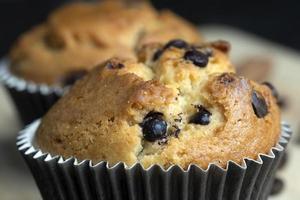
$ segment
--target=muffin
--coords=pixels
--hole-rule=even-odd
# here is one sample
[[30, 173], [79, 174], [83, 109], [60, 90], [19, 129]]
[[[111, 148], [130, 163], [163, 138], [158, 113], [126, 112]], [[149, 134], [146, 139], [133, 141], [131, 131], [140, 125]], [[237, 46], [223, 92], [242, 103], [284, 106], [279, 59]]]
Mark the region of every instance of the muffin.
[[89, 159], [96, 163], [105, 159], [113, 165], [121, 161], [130, 166], [138, 161], [146, 167], [156, 164], [166, 167], [173, 165], [178, 165], [186, 169], [192, 162], [206, 169], [210, 163], [215, 163], [225, 167], [229, 159], [240, 164], [245, 157], [255, 159], [259, 153], [266, 153], [277, 143], [280, 133], [280, 119], [279, 110], [269, 88], [235, 75], [234, 70], [226, 54], [209, 44], [197, 47], [191, 47], [183, 41], [173, 41], [160, 49], [164, 49], [159, 58], [153, 61], [152, 49], [146, 47], [146, 59], [139, 55], [144, 62], [137, 62], [130, 60], [113, 59], [102, 65], [97, 66], [90, 74], [72, 88], [70, 92], [55, 105], [43, 119], [37, 135], [37, 141], [40, 148], [46, 152], [67, 157], [74, 156], [80, 160]]
[[[100, 197], [110, 199], [245, 199], [267, 199], [274, 171], [282, 155], [290, 133], [287, 125], [280, 126], [280, 111], [269, 87], [236, 75], [228, 56], [229, 43], [221, 41], [192, 45], [182, 40], [173, 40], [164, 45], [153, 43], [143, 46], [137, 54], [137, 60], [131, 59], [114, 58], [98, 65], [72, 87], [69, 92], [58, 101], [40, 121], [35, 122], [20, 135], [18, 146], [34, 174], [43, 174], [42, 179], [37, 181], [43, 196], [50, 196], [61, 199], [75, 195], [85, 194], [84, 199]], [[78, 181], [80, 185], [78, 190], [71, 189]], [[69, 180], [67, 188], [61, 184]], [[54, 191], [55, 187], [59, 190], [58, 194]], [[52, 184], [47, 179], [54, 179]], [[50, 184], [45, 187], [45, 181]], [[51, 171], [44, 171], [45, 167]]]
[[[144, 44], [156, 42], [166, 42], [172, 39], [181, 38], [191, 42], [200, 42], [201, 38], [196, 28], [188, 22], [168, 10], [158, 11], [153, 8], [149, 4], [144, 2], [128, 3], [121, 1], [107, 1], [92, 3], [79, 2], [65, 5], [51, 13], [46, 21], [25, 33], [16, 41], [9, 54], [9, 63], [4, 64], [9, 66], [4, 69], [1, 67], [0, 77], [9, 90], [21, 113], [21, 117], [25, 123], [31, 122], [35, 118], [42, 116], [55, 101], [63, 94], [65, 86], [71, 85], [94, 66], [112, 57], [136, 59], [135, 54], [135, 50], [141, 48]], [[23, 109], [24, 105], [19, 102], [25, 100], [31, 105], [29, 111]], [[32, 110], [38, 110], [31, 114]]]
[[98, 3], [75, 3], [62, 7], [50, 14], [46, 22], [34, 28], [21, 36], [12, 49], [10, 53], [11, 67], [12, 72], [18, 76], [36, 83], [45, 83], [49, 85], [64, 85], [64, 79], [67, 79], [70, 74], [80, 71], [90, 70], [93, 66], [110, 58], [116, 56], [123, 58], [134, 58], [134, 50], [145, 43], [160, 42], [166, 42], [171, 39], [182, 38], [191, 42], [200, 42], [199, 34], [195, 28], [187, 22], [169, 11], [163, 11], [159, 12], [146, 3], [126, 4], [120, 1], [105, 1]]

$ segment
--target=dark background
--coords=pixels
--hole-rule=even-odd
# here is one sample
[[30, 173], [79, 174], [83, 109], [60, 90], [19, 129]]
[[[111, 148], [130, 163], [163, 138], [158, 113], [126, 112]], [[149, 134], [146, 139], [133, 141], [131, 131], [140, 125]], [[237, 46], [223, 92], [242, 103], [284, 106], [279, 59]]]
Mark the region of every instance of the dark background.
[[[230, 25], [256, 34], [269, 39], [296, 49], [300, 49], [300, 1], [284, 0], [254, 0], [250, 1], [222, 0], [151, 0], [156, 8], [167, 8], [171, 9], [182, 16], [197, 24], [207, 24], [216, 23]], [[43, 21], [51, 10], [69, 0], [0, 0], [0, 57], [6, 54], [10, 46], [19, 34], [28, 29], [32, 26]]]

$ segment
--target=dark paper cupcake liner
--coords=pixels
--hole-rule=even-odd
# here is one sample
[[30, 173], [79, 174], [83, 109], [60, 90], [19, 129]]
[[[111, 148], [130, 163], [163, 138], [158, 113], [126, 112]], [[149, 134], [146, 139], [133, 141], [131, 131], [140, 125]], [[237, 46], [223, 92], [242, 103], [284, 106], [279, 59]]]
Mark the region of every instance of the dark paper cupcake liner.
[[4, 59], [0, 61], [0, 80], [10, 95], [12, 99], [19, 114], [21, 121], [25, 124], [29, 124], [34, 120], [43, 116], [49, 109], [64, 93], [64, 89], [59, 87], [51, 87], [44, 84], [36, 84], [25, 80], [15, 76], [9, 70], [9, 61]]
[[164, 169], [156, 164], [146, 169], [139, 164], [129, 167], [122, 163], [111, 166], [105, 161], [94, 164], [89, 160], [85, 160], [80, 162], [74, 157], [66, 159], [60, 156], [53, 156], [43, 152], [35, 147], [34, 141], [35, 133], [41, 121], [37, 120], [22, 131], [17, 139], [17, 145], [20, 152], [30, 168], [42, 195], [43, 199], [75, 199], [120, 200], [219, 200], [223, 199], [234, 200], [263, 200], [268, 198], [274, 173], [287, 145], [291, 135], [291, 131], [288, 124], [282, 123], [282, 132], [278, 143], [272, 148], [268, 154], [260, 154], [256, 160], [245, 158], [243, 163], [240, 165], [231, 161], [228, 162], [226, 170], [214, 164], [210, 164], [207, 169], [202, 169], [195, 165], [191, 165], [185, 170], [176, 165]]

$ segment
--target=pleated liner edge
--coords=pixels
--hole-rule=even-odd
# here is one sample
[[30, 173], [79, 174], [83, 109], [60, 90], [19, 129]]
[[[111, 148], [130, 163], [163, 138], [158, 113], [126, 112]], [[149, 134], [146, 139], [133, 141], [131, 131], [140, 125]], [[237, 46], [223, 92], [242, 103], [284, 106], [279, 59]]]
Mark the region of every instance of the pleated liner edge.
[[11, 73], [9, 69], [8, 70], [9, 63], [7, 59], [2, 59], [0, 62], [0, 80], [3, 84], [10, 95], [18, 111], [23, 124], [29, 124], [34, 120], [44, 115], [49, 109], [64, 93], [64, 89], [59, 87], [54, 87], [48, 86], [44, 84], [36, 84], [17, 77]]
[[172, 166], [165, 170], [161, 166], [155, 165], [145, 169], [138, 163], [130, 167], [121, 162], [113, 166], [104, 161], [94, 164], [89, 160], [85, 160], [80, 162], [75, 158], [71, 158], [65, 159], [60, 156], [52, 156], [35, 148], [32, 143], [36, 131], [41, 120], [37, 120], [24, 129], [17, 138], [17, 147], [27, 163], [33, 175], [41, 193], [43, 199], [72, 199], [125, 200], [213, 200], [218, 199], [239, 200], [246, 200], [267, 199], [276, 169], [291, 135], [291, 131], [288, 124], [282, 122], [282, 131], [280, 139], [276, 146], [271, 149], [268, 155], [264, 154], [260, 154], [257, 160], [247, 159], [240, 165], [231, 161], [228, 162], [226, 170], [214, 164], [210, 164], [206, 170], [202, 169], [195, 165], [191, 165], [185, 170], [176, 165]]

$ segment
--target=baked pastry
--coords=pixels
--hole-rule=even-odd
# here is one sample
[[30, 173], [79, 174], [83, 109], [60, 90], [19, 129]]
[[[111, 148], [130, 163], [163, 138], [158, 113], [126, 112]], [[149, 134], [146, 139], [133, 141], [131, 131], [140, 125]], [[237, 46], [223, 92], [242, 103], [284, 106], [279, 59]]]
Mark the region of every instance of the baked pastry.
[[12, 49], [10, 53], [11, 71], [18, 76], [30, 81], [37, 83], [45, 83], [49, 85], [66, 85], [73, 82], [73, 80], [82, 75], [93, 66], [109, 58], [116, 56], [123, 58], [134, 58], [134, 50], [141, 47], [144, 43], [161, 42], [166, 42], [171, 39], [182, 38], [191, 42], [199, 42], [201, 39], [195, 27], [176, 15], [169, 11], [163, 11], [159, 12], [146, 3], [137, 3], [127, 4], [120, 1], [107, 1], [97, 3], [77, 3], [69, 4], [53, 12], [45, 23], [37, 26], [21, 36]]
[[45, 152], [49, 152], [53, 155], [61, 155], [67, 158], [73, 156], [81, 160], [90, 159], [95, 163], [104, 160], [112, 164], [122, 161], [130, 166], [139, 161], [145, 168], [157, 163], [166, 168], [172, 165], [178, 165], [185, 169], [192, 163], [206, 169], [211, 162], [225, 168], [229, 160], [239, 163], [245, 158], [256, 159], [260, 153], [268, 153], [277, 142], [280, 134], [280, 116], [278, 107], [269, 87], [259, 84], [236, 75], [227, 55], [229, 48], [228, 43], [220, 41], [193, 46], [181, 40], [173, 40], [165, 45], [153, 44], [144, 46], [138, 53], [138, 62], [134, 60], [114, 58], [105, 63], [98, 66], [73, 86], [69, 93], [60, 99], [44, 117], [37, 132], [37, 145]]

